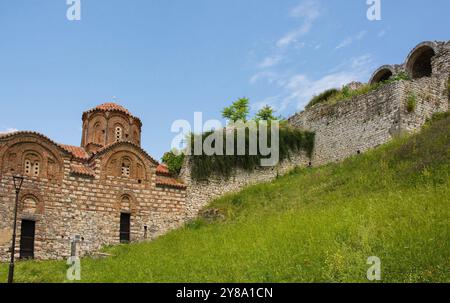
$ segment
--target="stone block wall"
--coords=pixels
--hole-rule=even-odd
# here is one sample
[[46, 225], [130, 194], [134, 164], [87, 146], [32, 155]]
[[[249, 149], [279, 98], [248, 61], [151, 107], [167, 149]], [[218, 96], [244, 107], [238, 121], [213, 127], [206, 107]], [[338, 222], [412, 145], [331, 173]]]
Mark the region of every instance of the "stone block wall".
[[[373, 82], [379, 72], [388, 69], [395, 75], [401, 72], [407, 72], [407, 66], [414, 65], [409, 61], [419, 57], [424, 48], [431, 47], [435, 50], [436, 54], [431, 60], [431, 76], [411, 79], [399, 81], [384, 85], [376, 90], [332, 105], [328, 104], [318, 104], [289, 118], [289, 122], [292, 126], [314, 131], [316, 135], [315, 147], [312, 162], [316, 166], [338, 161], [376, 147], [389, 141], [395, 136], [404, 132], [411, 132], [419, 130], [425, 122], [429, 118], [435, 113], [449, 110], [449, 94], [447, 86], [449, 82], [450, 70], [450, 42], [425, 42], [418, 45], [409, 55], [405, 64], [392, 66], [383, 66], [374, 73], [371, 82]], [[408, 100], [412, 95], [416, 101], [416, 107], [410, 113], [407, 109]]]
[[278, 176], [285, 174], [296, 167], [305, 167], [309, 165], [310, 159], [304, 152], [291, 156], [291, 159], [280, 162], [278, 166], [265, 168], [260, 167], [252, 171], [247, 171], [240, 169], [235, 170], [232, 176], [228, 179], [217, 175], [213, 176], [207, 181], [196, 181], [191, 179], [190, 172], [189, 159], [186, 160], [181, 173], [181, 177], [187, 186], [186, 196], [187, 212], [187, 220], [197, 217], [198, 213], [213, 200], [227, 194], [236, 192], [250, 185], [272, 181]]

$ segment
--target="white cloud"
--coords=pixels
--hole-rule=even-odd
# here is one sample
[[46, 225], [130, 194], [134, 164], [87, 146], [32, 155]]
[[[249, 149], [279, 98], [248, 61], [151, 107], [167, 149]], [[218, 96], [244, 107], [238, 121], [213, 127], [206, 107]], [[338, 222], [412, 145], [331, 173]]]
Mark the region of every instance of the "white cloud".
[[362, 31], [360, 32], [354, 36], [348, 37], [341, 42], [341, 43], [337, 45], [335, 49], [337, 50], [343, 48], [344, 48], [350, 45], [355, 41], [361, 40], [366, 36], [367, 32], [368, 31]]
[[254, 74], [250, 79], [250, 83], [253, 84], [254, 84], [259, 81], [265, 79], [269, 82], [267, 83], [272, 83], [278, 79], [279, 78], [277, 74], [272, 72], [261, 72]]
[[293, 8], [290, 13], [290, 16], [294, 18], [303, 18], [303, 24], [298, 28], [289, 32], [277, 41], [276, 45], [280, 48], [287, 47], [293, 43], [297, 42], [300, 37], [309, 33], [315, 20], [320, 16], [320, 12], [319, 5], [314, 1], [308, 0]]
[[12, 133], [19, 131], [18, 130], [14, 128], [9, 128], [4, 131], [0, 131], [0, 135], [2, 135]]
[[260, 68], [266, 68], [274, 66], [279, 63], [282, 59], [283, 58], [279, 55], [275, 55], [277, 56], [271, 56], [264, 58], [264, 59], [259, 65]]
[[327, 74], [318, 79], [311, 79], [308, 75], [302, 74], [298, 74], [283, 78], [279, 76], [274, 82], [281, 88], [281, 94], [266, 99], [255, 103], [255, 107], [267, 104], [275, 108], [279, 111], [282, 111], [292, 104], [294, 104], [298, 110], [303, 109], [312, 97], [330, 88], [339, 88], [353, 81], [365, 81], [370, 75], [374, 67], [374, 63], [370, 54], [366, 54], [343, 62], [333, 69], [334, 71]]
[[318, 5], [316, 1], [308, 0], [291, 9], [290, 14], [291, 17], [296, 18], [305, 18], [310, 20], [314, 20], [320, 16], [320, 10]]

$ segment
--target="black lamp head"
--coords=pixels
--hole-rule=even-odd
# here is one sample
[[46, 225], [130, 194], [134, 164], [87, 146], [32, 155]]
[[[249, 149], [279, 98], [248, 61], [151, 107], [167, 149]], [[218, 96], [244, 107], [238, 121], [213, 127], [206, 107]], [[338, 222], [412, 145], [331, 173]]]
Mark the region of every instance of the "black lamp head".
[[24, 178], [24, 177], [17, 175], [15, 176], [13, 176], [14, 184], [15, 189], [18, 191], [21, 189]]

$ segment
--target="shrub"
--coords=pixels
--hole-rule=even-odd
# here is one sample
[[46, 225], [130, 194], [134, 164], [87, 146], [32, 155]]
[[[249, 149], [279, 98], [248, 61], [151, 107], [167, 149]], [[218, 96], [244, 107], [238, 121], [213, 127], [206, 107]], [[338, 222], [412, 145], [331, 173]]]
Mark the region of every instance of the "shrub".
[[[249, 135], [250, 131], [247, 127], [245, 130], [245, 155], [237, 155], [237, 130], [233, 130], [234, 140], [234, 151], [233, 155], [226, 155], [226, 136], [223, 136], [223, 155], [206, 155], [203, 151], [201, 155], [194, 155], [194, 143], [195, 137], [203, 143], [213, 132], [209, 132], [198, 135], [191, 136], [191, 155], [190, 160], [191, 176], [194, 180], [201, 181], [207, 180], [213, 174], [229, 178], [235, 169], [240, 168], [248, 171], [252, 171], [256, 168], [260, 166], [260, 161], [268, 157], [260, 154], [260, 150], [256, 155], [249, 155], [250, 146]], [[314, 146], [315, 133], [304, 131], [286, 126], [281, 126], [279, 133], [279, 161], [289, 159], [292, 154], [303, 151], [310, 157], [311, 157]], [[271, 146], [270, 128], [267, 132], [268, 138], [268, 146]], [[259, 129], [257, 132], [257, 142], [259, 142]]]
[[332, 88], [334, 89], [329, 89], [318, 95], [313, 97], [306, 107], [310, 107], [316, 104], [325, 102], [330, 98], [338, 93], [339, 91], [338, 89]]
[[398, 74], [397, 75], [392, 77], [387, 80], [386, 80], [381, 83], [391, 83], [396, 81], [400, 81], [404, 80], [405, 81], [409, 81], [410, 79], [409, 75], [407, 73], [403, 72], [402, 72]]
[[417, 99], [415, 94], [413, 93], [411, 93], [408, 98], [407, 102], [407, 106], [406, 108], [409, 113], [411, 113], [415, 111], [417, 104]]
[[171, 173], [177, 175], [179, 174], [183, 164], [184, 158], [185, 157], [183, 153], [178, 153], [174, 151], [170, 151], [165, 153], [162, 158], [162, 162], [167, 165], [168, 168]]
[[318, 95], [313, 97], [306, 107], [307, 108], [320, 103], [325, 103], [332, 104], [358, 96], [363, 95], [375, 90], [384, 85], [392, 83], [399, 81], [405, 81], [410, 80], [409, 76], [403, 72], [397, 75], [392, 77], [387, 80], [377, 83], [364, 85], [359, 88], [355, 90], [351, 90], [348, 86], [344, 86], [341, 90], [335, 89], [330, 89]]

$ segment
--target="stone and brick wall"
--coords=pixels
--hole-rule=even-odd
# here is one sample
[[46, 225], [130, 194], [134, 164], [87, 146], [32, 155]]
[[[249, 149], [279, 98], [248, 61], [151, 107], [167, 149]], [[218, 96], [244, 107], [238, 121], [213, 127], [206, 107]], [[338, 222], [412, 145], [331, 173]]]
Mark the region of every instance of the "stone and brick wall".
[[189, 160], [186, 160], [181, 173], [181, 177], [187, 186], [186, 194], [187, 214], [187, 220], [197, 217], [198, 213], [213, 200], [226, 194], [230, 193], [234, 193], [248, 186], [259, 183], [269, 182], [273, 180], [278, 176], [285, 174], [296, 167], [305, 167], [309, 165], [310, 160], [308, 156], [303, 152], [296, 155], [292, 155], [290, 160], [281, 161], [276, 167], [261, 167], [257, 168], [253, 171], [247, 171], [240, 169], [236, 169], [230, 178], [226, 178], [218, 175], [213, 176], [207, 181], [196, 181], [191, 178]]
[[[312, 161], [315, 166], [342, 160], [348, 157], [368, 150], [390, 141], [393, 137], [403, 132], [412, 132], [421, 128], [427, 119], [431, 117], [433, 113], [447, 111], [449, 107], [447, 85], [450, 74], [450, 42], [425, 42], [414, 49], [420, 51], [422, 47], [432, 46], [437, 53], [431, 60], [432, 76], [399, 81], [384, 85], [376, 90], [332, 105], [326, 104], [318, 104], [288, 119], [291, 125], [316, 132], [315, 148]], [[391, 67], [394, 76], [401, 72], [407, 72], [406, 66], [414, 55], [414, 51], [409, 55], [406, 64]], [[414, 96], [416, 100], [416, 106], [413, 112], [408, 112], [407, 105], [409, 96]], [[374, 72], [374, 78], [380, 70], [389, 68], [385, 66]]]
[[[11, 242], [15, 199], [13, 176], [18, 174], [25, 176], [19, 199], [16, 256], [20, 257], [21, 220], [35, 221], [34, 258], [39, 259], [65, 258], [71, 255], [71, 243], [77, 235], [80, 240], [77, 245], [79, 256], [94, 253], [106, 245], [118, 244], [120, 240], [120, 218], [122, 213], [131, 214], [130, 238], [132, 242], [152, 239], [184, 224], [186, 215], [186, 186], [171, 176], [166, 167], [160, 165], [133, 141], [119, 141], [101, 148], [94, 154], [88, 154], [83, 148], [57, 144], [41, 134], [30, 132], [19, 132], [0, 136], [0, 261], [8, 261]], [[127, 163], [125, 174], [123, 163]]]

